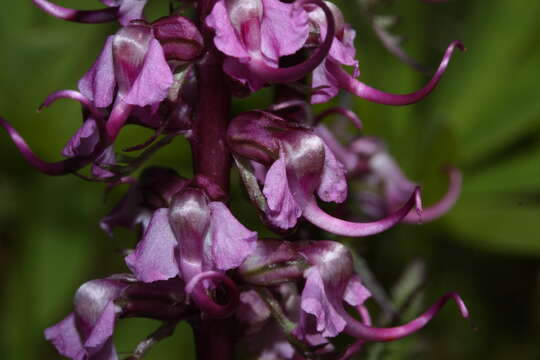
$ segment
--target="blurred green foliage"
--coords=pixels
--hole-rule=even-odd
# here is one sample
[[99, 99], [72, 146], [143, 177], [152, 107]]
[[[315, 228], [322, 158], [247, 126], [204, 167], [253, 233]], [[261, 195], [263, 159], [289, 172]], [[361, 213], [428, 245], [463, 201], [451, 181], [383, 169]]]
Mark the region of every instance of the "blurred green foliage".
[[[402, 15], [402, 22], [393, 30], [408, 37], [405, 48], [424, 64], [436, 65], [448, 41], [462, 39], [469, 51], [456, 54], [440, 86], [429, 98], [417, 105], [393, 108], [349, 98], [352, 107], [363, 119], [367, 133], [383, 136], [409, 176], [423, 184], [427, 204], [442, 195], [447, 184], [440, 167], [450, 162], [464, 169], [464, 190], [458, 205], [444, 219], [421, 226], [401, 226], [374, 238], [349, 240], [386, 288], [391, 288], [411, 259], [424, 258], [428, 273], [423, 297], [428, 303], [449, 289], [461, 292], [480, 331], [473, 331], [450, 305], [425, 329], [413, 337], [385, 347], [375, 356], [379, 359], [534, 359], [539, 357], [540, 319], [540, 236], [536, 225], [540, 225], [540, 93], [536, 88], [540, 74], [540, 21], [540, 2], [535, 0], [451, 1], [439, 5], [409, 0], [381, 8], [383, 13]], [[70, 177], [52, 178], [36, 173], [26, 165], [6, 136], [0, 133], [0, 353], [2, 359], [59, 359], [53, 348], [42, 337], [42, 331], [70, 311], [72, 295], [82, 282], [125, 270], [119, 249], [134, 244], [128, 232], [118, 232], [118, 238], [110, 239], [98, 229], [97, 222], [122, 193], [117, 189], [105, 203], [101, 186]], [[37, 115], [35, 111], [41, 100], [52, 90], [76, 87], [77, 80], [93, 62], [106, 35], [114, 32], [114, 24], [90, 26], [63, 22], [43, 14], [28, 1], [6, 1], [0, 12], [0, 113], [18, 128], [37, 153], [53, 160], [81, 120], [78, 105], [64, 101]], [[358, 31], [357, 45], [363, 81], [383, 89], [402, 93], [418, 88], [427, 80], [389, 55], [375, 38], [355, 1], [340, 1], [346, 17]], [[192, 359], [191, 331], [183, 324], [174, 336], [150, 352], [148, 359]], [[119, 351], [128, 351], [158, 324], [152, 321], [127, 320], [120, 323], [116, 340]], [[189, 146], [180, 138], [153, 158], [152, 162], [176, 167], [183, 175], [190, 175]], [[251, 228], [262, 227], [242, 197], [238, 182], [234, 181], [235, 210], [239, 218], [247, 219]], [[263, 106], [271, 102], [269, 90], [260, 95], [236, 103], [237, 111]], [[127, 145], [136, 143], [150, 133], [140, 129], [127, 129], [120, 140]], [[164, 0], [150, 0], [150, 19], [167, 11], [168, 3]], [[95, 2], [67, 0], [58, 4], [90, 8]]]

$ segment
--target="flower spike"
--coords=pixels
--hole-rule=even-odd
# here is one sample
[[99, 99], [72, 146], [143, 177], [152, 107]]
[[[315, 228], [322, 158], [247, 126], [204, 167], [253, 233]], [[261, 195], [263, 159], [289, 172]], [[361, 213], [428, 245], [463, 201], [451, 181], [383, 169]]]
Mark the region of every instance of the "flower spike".
[[336, 218], [324, 212], [317, 204], [315, 198], [312, 198], [304, 208], [302, 214], [308, 221], [322, 229], [338, 235], [356, 237], [364, 237], [380, 233], [389, 229], [401, 221], [411, 210], [415, 205], [420, 210], [419, 200], [420, 196], [420, 189], [418, 186], [412, 195], [406, 203], [398, 210], [392, 214], [382, 219], [376, 221], [363, 223], [361, 222], [351, 222]]
[[396, 94], [388, 93], [375, 89], [352, 77], [337, 64], [332, 62], [328, 64], [329, 68], [339, 84], [340, 88], [367, 100], [377, 103], [395, 106], [412, 104], [418, 102], [430, 94], [432, 90], [436, 87], [445, 72], [455, 48], [465, 51], [463, 44], [459, 41], [454, 41], [449, 45], [435, 74], [429, 82], [421, 89], [415, 92], [407, 94]]
[[67, 8], [57, 5], [46, 0], [32, 0], [35, 5], [48, 14], [61, 19], [74, 22], [85, 23], [102, 23], [117, 20], [119, 12], [119, 7], [112, 7], [96, 10], [79, 10]]
[[[233, 314], [239, 302], [239, 291], [236, 285], [229, 277], [222, 273], [214, 271], [207, 271], [198, 274], [192, 278], [186, 286], [186, 292], [190, 298], [194, 301], [201, 311], [213, 318], [225, 318]], [[207, 280], [216, 280], [222, 282], [225, 286], [227, 291], [228, 301], [225, 305], [221, 305], [212, 299], [205, 288], [203, 281]]]
[[421, 217], [411, 212], [403, 219], [403, 223], [418, 223], [419, 220], [428, 222], [434, 220], [447, 213], [453, 206], [457, 200], [460, 194], [462, 185], [462, 175], [459, 169], [452, 167], [448, 167], [449, 186], [445, 195], [434, 205], [424, 208], [422, 211]]
[[409, 335], [417, 331], [422, 328], [437, 314], [447, 301], [451, 299], [455, 301], [461, 314], [465, 318], [469, 318], [468, 309], [459, 295], [455, 293], [448, 293], [443, 296], [425, 312], [415, 319], [406, 324], [400, 326], [387, 328], [377, 328], [368, 326], [363, 324], [349, 315], [344, 309], [340, 309], [340, 314], [347, 322], [345, 332], [349, 335], [369, 341], [374, 341], [385, 342], [400, 339]]

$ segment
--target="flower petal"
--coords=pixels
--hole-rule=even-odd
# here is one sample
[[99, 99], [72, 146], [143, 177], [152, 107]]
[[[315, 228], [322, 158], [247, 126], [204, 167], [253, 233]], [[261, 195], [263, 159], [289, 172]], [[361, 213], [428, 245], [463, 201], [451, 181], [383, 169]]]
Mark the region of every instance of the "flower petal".
[[155, 211], [141, 241], [138, 243], [135, 251], [126, 257], [126, 262], [138, 279], [144, 282], [151, 282], [159, 280], [165, 280], [176, 276], [179, 272], [175, 254], [177, 246], [177, 242], [169, 224], [168, 209], [162, 208]]
[[276, 64], [281, 56], [293, 54], [303, 46], [308, 36], [309, 30], [309, 26], [307, 14], [303, 9], [292, 4], [287, 4], [278, 0], [262, 0], [264, 7], [264, 12], [261, 27], [261, 50], [265, 57]]
[[132, 85], [124, 99], [125, 102], [132, 105], [137, 105], [142, 107], [160, 102], [167, 97], [168, 91], [173, 82], [173, 76], [165, 58], [162, 47], [156, 39], [152, 39], [150, 43], [149, 48], [144, 60], [144, 64], [141, 71]]
[[28, 163], [39, 171], [46, 174], [53, 175], [62, 175], [79, 170], [93, 161], [93, 157], [77, 157], [69, 158], [56, 162], [46, 162], [36, 156], [26, 142], [22, 137], [9, 122], [2, 118], [0, 118], [0, 127], [4, 128], [23, 157]]
[[99, 134], [95, 119], [89, 118], [84, 121], [83, 125], [79, 128], [75, 134], [68, 142], [62, 151], [62, 155], [68, 157], [84, 156], [88, 156], [92, 154], [95, 148], [99, 142]]
[[264, 183], [263, 192], [267, 200], [269, 210], [266, 215], [272, 224], [283, 229], [288, 229], [295, 226], [298, 218], [301, 216], [302, 212], [290, 190], [287, 177], [286, 165], [283, 153], [281, 153], [280, 158], [275, 161], [269, 169], [266, 175]]
[[72, 359], [81, 360], [86, 356], [86, 351], [83, 347], [79, 333], [76, 326], [74, 313], [70, 313], [67, 317], [58, 323], [46, 329], [44, 333], [47, 340], [53, 343], [53, 344], [59, 353], [64, 356]]
[[371, 295], [370, 291], [363, 285], [358, 275], [352, 276], [347, 285], [343, 299], [345, 301], [352, 306], [358, 306], [363, 304]]
[[238, 58], [249, 58], [249, 55], [241, 42], [238, 38], [234, 28], [231, 23], [227, 9], [225, 0], [218, 0], [214, 6], [211, 13], [205, 20], [207, 25], [215, 31], [214, 43], [220, 51], [227, 55]]
[[346, 170], [343, 164], [337, 160], [333, 153], [328, 146], [324, 143], [325, 153], [324, 165], [321, 178], [321, 182], [316, 192], [323, 201], [341, 203], [346, 200], [347, 193]]
[[305, 271], [306, 281], [302, 296], [301, 306], [302, 310], [309, 314], [315, 316], [317, 325], [316, 327], [317, 331], [321, 332], [323, 337], [333, 337], [339, 334], [345, 328], [346, 322], [338, 313], [329, 299], [332, 294], [327, 294], [321, 275], [318, 268], [314, 266]]
[[178, 243], [180, 256], [178, 260], [183, 279], [188, 282], [195, 276], [203, 271], [204, 255], [204, 240], [209, 227], [211, 212], [208, 206], [206, 197], [203, 192], [197, 189], [188, 189], [174, 196], [169, 209], [169, 222], [176, 238]]
[[211, 210], [211, 224], [210, 229], [212, 261], [219, 270], [227, 270], [235, 268], [241, 265], [244, 260], [252, 253], [255, 247], [255, 242], [257, 237], [257, 233], [249, 230], [242, 225], [231, 213], [224, 203], [220, 202], [210, 202], [209, 206]]
[[78, 86], [81, 93], [89, 99], [93, 101], [95, 106], [99, 108], [104, 108], [111, 105], [116, 82], [113, 61], [113, 50], [112, 48], [114, 36], [110, 36], [108, 37], [101, 53], [91, 68], [79, 81]]
[[330, 68], [327, 63], [333, 60], [328, 59], [323, 62], [313, 71], [312, 82], [312, 88], [316, 90], [311, 97], [311, 104], [325, 103], [337, 95], [339, 91], [339, 84], [337, 80], [333, 74]]

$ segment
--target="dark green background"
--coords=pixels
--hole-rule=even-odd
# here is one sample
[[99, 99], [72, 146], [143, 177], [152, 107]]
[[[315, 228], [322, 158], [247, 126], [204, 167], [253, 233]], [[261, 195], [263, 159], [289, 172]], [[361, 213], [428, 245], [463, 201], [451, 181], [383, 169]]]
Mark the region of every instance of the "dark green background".
[[[363, 119], [367, 133], [383, 136], [409, 176], [424, 185], [425, 203], [434, 202], [444, 191], [446, 180], [439, 170], [441, 165], [452, 162], [464, 169], [464, 191], [456, 207], [444, 219], [421, 226], [400, 226], [378, 237], [351, 240], [385, 287], [390, 288], [410, 261], [422, 257], [426, 262], [428, 280], [425, 287], [425, 304], [429, 304], [439, 295], [451, 289], [460, 292], [467, 303], [478, 331], [473, 331], [450, 305], [429, 326], [409, 339], [387, 346], [379, 359], [538, 359], [540, 355], [540, 262], [540, 94], [538, 90], [540, 75], [540, 2], [535, 0], [457, 0], [442, 4], [430, 4], [414, 0], [404, 0], [384, 9], [386, 13], [402, 15], [401, 23], [393, 30], [409, 37], [405, 48], [421, 62], [435, 66], [449, 40], [461, 39], [469, 51], [456, 54], [438, 90], [419, 105], [394, 108], [352, 99], [352, 106]], [[106, 203], [101, 186], [71, 176], [51, 178], [37, 173], [26, 165], [4, 133], [0, 135], [0, 359], [59, 359], [52, 346], [42, 338], [42, 331], [70, 312], [73, 291], [84, 281], [125, 270], [119, 250], [133, 243], [128, 232], [118, 232], [119, 239], [110, 239], [97, 228], [98, 219], [108, 211], [123, 190], [115, 190]], [[50, 91], [73, 87], [94, 60], [106, 35], [115, 31], [115, 24], [95, 25], [72, 24], [49, 17], [33, 7], [29, 0], [3, 1], [0, 13], [0, 114], [10, 120], [42, 158], [56, 159], [65, 142], [81, 122], [78, 104], [62, 101], [38, 115], [35, 109]], [[419, 88], [427, 79], [394, 59], [377, 42], [354, 0], [340, 2], [346, 18], [358, 29], [357, 45], [363, 81], [385, 90], [403, 92]], [[171, 339], [166, 340], [149, 354], [148, 359], [193, 359], [190, 330], [184, 324]], [[150, 320], [122, 320], [115, 334], [119, 351], [128, 351], [156, 325]], [[176, 167], [183, 175], [190, 175], [189, 148], [180, 138], [151, 161]], [[235, 212], [251, 229], [262, 227], [245, 201], [236, 200]], [[271, 93], [265, 90], [262, 94], [236, 103], [236, 111], [268, 105]], [[142, 129], [126, 129], [119, 140], [129, 146], [150, 134]], [[149, 10], [150, 19], [165, 13], [168, 5], [166, 0], [151, 0]], [[58, 4], [90, 8], [98, 2], [65, 0]], [[240, 200], [243, 196], [235, 179], [233, 197]]]

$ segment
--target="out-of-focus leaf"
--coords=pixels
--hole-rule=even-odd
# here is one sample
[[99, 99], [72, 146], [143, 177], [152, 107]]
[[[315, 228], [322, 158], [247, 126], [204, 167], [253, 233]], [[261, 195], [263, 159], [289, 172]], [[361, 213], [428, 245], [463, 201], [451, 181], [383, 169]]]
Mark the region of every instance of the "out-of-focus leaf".
[[513, 201], [503, 194], [494, 192], [476, 193], [465, 192], [456, 209], [447, 216], [447, 220], [455, 234], [455, 238], [464, 243], [487, 251], [496, 251], [510, 253], [517, 255], [540, 256], [540, 234], [539, 230], [540, 218], [540, 207], [520, 202], [516, 200]]
[[540, 140], [539, 143], [535, 148], [524, 151], [507, 159], [504, 159], [496, 162], [474, 175], [468, 178], [465, 187], [467, 191], [475, 192], [488, 191], [499, 192], [540, 191]]
[[421, 260], [417, 259], [410, 263], [406, 268], [392, 289], [392, 297], [395, 305], [400, 308], [408, 302], [411, 296], [414, 296], [425, 281], [426, 274], [425, 263]]
[[537, 30], [540, 7], [540, 2], [532, 1], [526, 1], [518, 3], [503, 1], [493, 1], [488, 4], [479, 0], [473, 10], [465, 15], [468, 26], [461, 27], [464, 36], [461, 40], [465, 43], [469, 51], [462, 55], [448, 71], [445, 85], [439, 87], [431, 100], [438, 113], [444, 114], [452, 120], [462, 134], [468, 133], [477, 123], [483, 119], [482, 115], [493, 105], [488, 100], [504, 95], [509, 84], [513, 82], [516, 70], [528, 60], [531, 51], [530, 34]]

